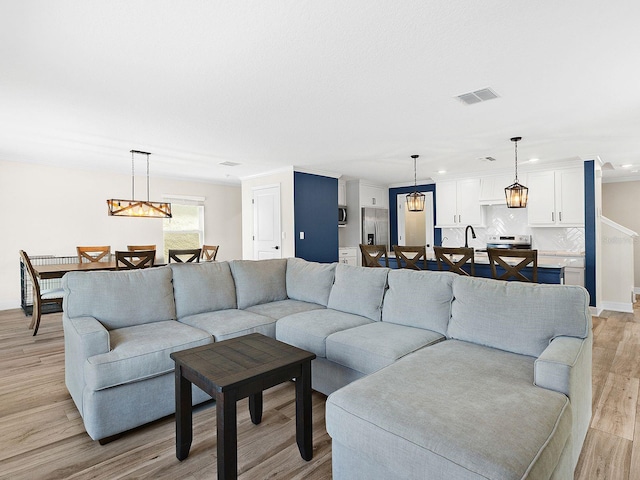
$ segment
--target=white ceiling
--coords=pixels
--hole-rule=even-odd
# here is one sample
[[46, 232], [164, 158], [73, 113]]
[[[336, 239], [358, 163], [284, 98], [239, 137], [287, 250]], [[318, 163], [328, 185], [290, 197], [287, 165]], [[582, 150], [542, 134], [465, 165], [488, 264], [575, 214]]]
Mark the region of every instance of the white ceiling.
[[[0, 4], [0, 159], [130, 173], [130, 149], [150, 151], [152, 175], [238, 183], [238, 178], [292, 166], [390, 184], [413, 182], [412, 154], [419, 154], [418, 179], [438, 179], [441, 168], [450, 174], [512, 171], [514, 155], [511, 136], [523, 136], [518, 146], [520, 167], [526, 171], [528, 158], [539, 158], [539, 164], [598, 158], [614, 166], [604, 177], [640, 178], [634, 170], [640, 169], [640, 27], [640, 3], [636, 0], [497, 1], [425, 0], [275, 0], [271, 1], [165, 0], [3, 0]], [[468, 106], [453, 97], [460, 94], [490, 86], [501, 98]], [[226, 160], [242, 164], [235, 167], [218, 165]], [[478, 160], [491, 155], [496, 162]]]

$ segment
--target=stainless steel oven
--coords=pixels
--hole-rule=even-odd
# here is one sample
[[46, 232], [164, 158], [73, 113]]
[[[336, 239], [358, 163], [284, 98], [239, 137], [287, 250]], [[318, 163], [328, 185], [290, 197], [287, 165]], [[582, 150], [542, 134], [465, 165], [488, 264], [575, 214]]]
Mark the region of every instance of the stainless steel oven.
[[531, 235], [491, 235], [487, 237], [487, 248], [521, 249], [531, 249]]

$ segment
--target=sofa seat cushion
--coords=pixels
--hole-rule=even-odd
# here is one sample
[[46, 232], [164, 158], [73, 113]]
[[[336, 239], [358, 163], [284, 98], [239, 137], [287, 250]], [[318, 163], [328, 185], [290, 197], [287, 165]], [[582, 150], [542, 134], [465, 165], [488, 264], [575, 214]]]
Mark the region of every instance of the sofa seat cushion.
[[186, 317], [179, 320], [181, 322], [208, 332], [217, 341], [223, 340], [257, 332], [271, 337], [275, 337], [275, 319], [244, 310], [232, 309], [203, 313]]
[[256, 305], [247, 308], [246, 311], [247, 311], [270, 317], [276, 320], [293, 314], [311, 310], [324, 309], [325, 307], [321, 305], [304, 301], [301, 301], [288, 299], [264, 304]]
[[108, 353], [101, 354], [90, 357], [86, 361], [84, 369], [86, 388], [95, 391], [143, 380], [174, 371], [174, 362], [168, 355], [173, 352], [208, 344], [213, 341], [210, 335], [203, 331], [180, 323], [176, 321], [164, 321], [116, 329], [109, 332], [111, 349]]
[[276, 338], [281, 341], [315, 353], [318, 357], [326, 357], [326, 348], [325, 341], [328, 336], [339, 331], [371, 323], [372, 321], [364, 317], [331, 309], [323, 309], [298, 313], [279, 319], [276, 325]]
[[384, 322], [375, 322], [369, 324], [341, 331], [330, 335], [326, 341], [326, 358], [339, 364], [366, 374], [372, 373], [384, 367], [393, 363], [400, 358], [423, 347], [439, 342], [445, 339], [444, 335], [428, 330]]
[[403, 478], [423, 478], [425, 471], [438, 472], [437, 478], [476, 479], [549, 479], [571, 434], [571, 408], [566, 395], [533, 386], [533, 358], [456, 340], [448, 340], [407, 355], [392, 365], [348, 385], [330, 395], [326, 404], [326, 426], [331, 438], [373, 462], [383, 464]]

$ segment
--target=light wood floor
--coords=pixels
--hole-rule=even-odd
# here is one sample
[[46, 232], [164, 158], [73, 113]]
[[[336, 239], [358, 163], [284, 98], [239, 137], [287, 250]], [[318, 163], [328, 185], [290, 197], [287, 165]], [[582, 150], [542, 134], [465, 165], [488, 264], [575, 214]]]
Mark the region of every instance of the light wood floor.
[[[64, 385], [64, 348], [60, 313], [45, 315], [38, 334], [35, 339], [27, 329], [28, 320], [20, 310], [0, 311], [0, 472], [0, 479], [116, 479], [121, 478], [196, 479], [215, 478], [215, 408], [200, 408], [194, 415], [194, 440], [189, 458], [180, 463], [175, 456], [173, 417], [163, 419], [129, 433], [120, 439], [101, 447], [84, 432], [81, 419]], [[640, 480], [640, 310], [635, 314], [606, 313], [594, 319], [593, 403], [595, 412], [574, 480], [612, 479]], [[295, 443], [294, 386], [288, 383], [269, 390], [264, 396], [264, 412], [262, 424], [255, 426], [250, 421], [246, 400], [238, 403], [239, 479], [331, 479], [331, 442], [324, 425], [324, 395], [314, 392], [314, 459], [309, 462], [302, 461]]]

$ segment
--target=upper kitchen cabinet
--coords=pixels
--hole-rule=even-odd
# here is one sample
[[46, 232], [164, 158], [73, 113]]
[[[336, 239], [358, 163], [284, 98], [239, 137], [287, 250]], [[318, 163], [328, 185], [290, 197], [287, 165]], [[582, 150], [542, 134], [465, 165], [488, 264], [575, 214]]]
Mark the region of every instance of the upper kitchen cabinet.
[[528, 215], [528, 225], [535, 227], [553, 226], [572, 227], [584, 227], [584, 187], [583, 170], [579, 168], [562, 170], [528, 173], [526, 185], [529, 189], [529, 200], [527, 205]]
[[479, 202], [480, 196], [480, 179], [465, 179], [463, 180], [439, 182], [436, 185], [436, 219], [438, 228], [463, 227], [467, 225], [478, 226], [483, 226], [483, 213]]
[[367, 184], [360, 182], [359, 188], [360, 204], [361, 207], [367, 207], [388, 208], [388, 190], [387, 188], [375, 185]]
[[346, 182], [343, 180], [339, 180], [338, 183], [338, 205], [342, 206], [346, 206], [347, 205], [346, 194]]

